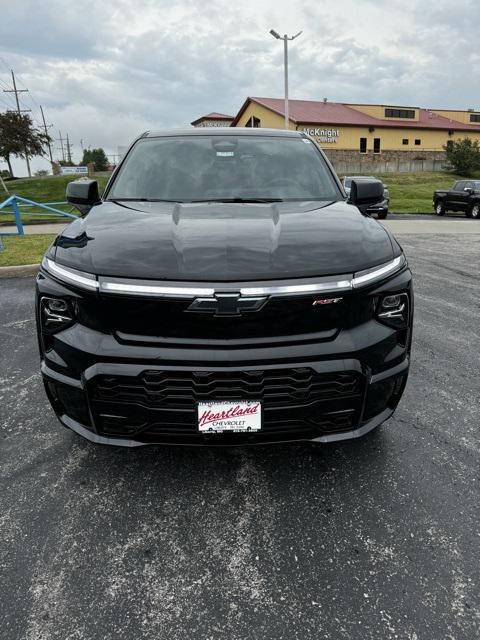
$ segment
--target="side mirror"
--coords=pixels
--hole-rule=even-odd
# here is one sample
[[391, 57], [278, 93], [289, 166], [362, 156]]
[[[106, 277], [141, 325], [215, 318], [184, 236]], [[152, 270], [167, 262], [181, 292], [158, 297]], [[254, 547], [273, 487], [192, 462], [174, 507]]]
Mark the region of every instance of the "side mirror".
[[349, 203], [356, 205], [363, 213], [369, 206], [383, 202], [384, 197], [384, 187], [382, 181], [372, 178], [373, 179], [367, 178], [365, 179], [357, 179], [352, 181], [349, 200]]
[[66, 190], [66, 197], [68, 202], [76, 207], [84, 217], [89, 212], [92, 207], [100, 202], [98, 185], [97, 181], [88, 179], [80, 179], [68, 183]]
[[474, 191], [474, 189], [470, 187], [465, 187], [464, 190], [464, 192], [466, 192], [470, 194], [472, 194]]

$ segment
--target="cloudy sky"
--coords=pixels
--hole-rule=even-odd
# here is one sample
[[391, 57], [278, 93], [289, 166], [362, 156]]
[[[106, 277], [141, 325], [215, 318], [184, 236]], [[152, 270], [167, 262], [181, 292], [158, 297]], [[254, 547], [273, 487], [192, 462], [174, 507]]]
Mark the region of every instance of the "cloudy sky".
[[[61, 0], [0, 0], [0, 89], [10, 88], [9, 68], [15, 69], [20, 87], [31, 91], [21, 97], [23, 108], [31, 108], [34, 119], [40, 121], [39, 104], [43, 106], [54, 137], [68, 132], [76, 161], [81, 159], [81, 146], [103, 146], [110, 155], [141, 132], [153, 128], [185, 126], [200, 115], [214, 110], [235, 115], [247, 95], [278, 97], [283, 96], [283, 46], [267, 33], [272, 27], [282, 33], [304, 32], [290, 48], [290, 94], [292, 98], [389, 103], [435, 107], [480, 108], [480, 87], [477, 77], [480, 59], [477, 43], [480, 5], [477, 0], [388, 0], [329, 0], [243, 0], [237, 4], [222, 0], [103, 0], [72, 2]], [[15, 106], [11, 94], [0, 92], [0, 110]], [[25, 172], [24, 162], [14, 163], [19, 175]], [[47, 165], [41, 160], [34, 160], [34, 169]], [[61, 154], [55, 142], [55, 157]]]

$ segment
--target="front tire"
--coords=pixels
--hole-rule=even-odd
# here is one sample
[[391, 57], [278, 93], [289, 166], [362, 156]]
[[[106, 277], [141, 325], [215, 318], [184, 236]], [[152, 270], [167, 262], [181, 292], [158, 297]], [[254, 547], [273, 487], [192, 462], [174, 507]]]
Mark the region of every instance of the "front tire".
[[480, 219], [480, 203], [476, 202], [477, 203], [473, 203], [469, 210], [467, 212], [467, 217], [476, 219]]
[[437, 202], [435, 205], [435, 215], [440, 216], [444, 216], [445, 214], [445, 206], [443, 202], [441, 201], [437, 201]]
[[383, 220], [387, 218], [388, 212], [389, 211], [383, 211], [378, 213], [378, 219], [379, 219]]

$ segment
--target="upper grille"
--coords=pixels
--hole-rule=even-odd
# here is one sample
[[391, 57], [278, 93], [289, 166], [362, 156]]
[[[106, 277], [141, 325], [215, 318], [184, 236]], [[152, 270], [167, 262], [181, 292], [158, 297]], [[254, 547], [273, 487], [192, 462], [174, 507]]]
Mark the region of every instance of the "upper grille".
[[366, 297], [351, 295], [343, 297], [337, 304], [313, 305], [314, 301], [321, 296], [316, 295], [270, 298], [259, 310], [246, 312], [239, 316], [217, 316], [212, 313], [197, 313], [188, 310], [193, 300], [180, 300], [144, 299], [140, 301], [130, 298], [116, 297], [102, 298], [96, 314], [100, 313], [105, 330], [112, 331], [123, 341], [148, 341], [153, 339], [164, 343], [210, 345], [227, 341], [232, 348], [235, 340], [254, 343], [259, 340], [273, 343], [278, 339], [311, 335], [330, 340], [334, 338], [337, 331], [350, 325], [363, 323], [371, 314], [371, 303]]

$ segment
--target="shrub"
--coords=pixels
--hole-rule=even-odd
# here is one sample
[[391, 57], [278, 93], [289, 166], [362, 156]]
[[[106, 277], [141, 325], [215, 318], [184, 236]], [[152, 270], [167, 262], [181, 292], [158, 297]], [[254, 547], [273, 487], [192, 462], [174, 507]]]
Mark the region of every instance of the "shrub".
[[447, 159], [452, 168], [456, 173], [467, 177], [472, 175], [475, 170], [480, 169], [480, 146], [478, 140], [472, 140], [468, 138], [455, 141], [450, 139], [443, 148], [446, 152]]

